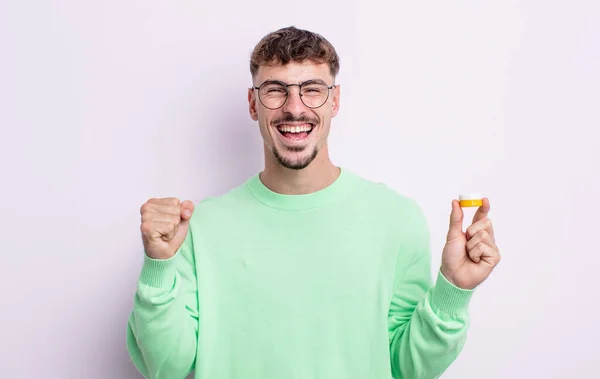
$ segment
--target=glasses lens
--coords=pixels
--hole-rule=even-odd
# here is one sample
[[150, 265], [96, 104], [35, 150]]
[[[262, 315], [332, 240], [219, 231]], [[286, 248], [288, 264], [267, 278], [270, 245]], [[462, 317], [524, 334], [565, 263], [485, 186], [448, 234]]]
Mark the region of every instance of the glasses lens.
[[287, 95], [286, 87], [280, 84], [276, 83], [265, 83], [259, 90], [259, 97], [264, 106], [268, 108], [273, 108], [273, 109], [281, 107], [284, 103], [286, 99]]
[[302, 86], [302, 100], [307, 107], [316, 108], [321, 106], [327, 101], [328, 97], [329, 91], [327, 86], [322, 84], [311, 84], [306, 84]]

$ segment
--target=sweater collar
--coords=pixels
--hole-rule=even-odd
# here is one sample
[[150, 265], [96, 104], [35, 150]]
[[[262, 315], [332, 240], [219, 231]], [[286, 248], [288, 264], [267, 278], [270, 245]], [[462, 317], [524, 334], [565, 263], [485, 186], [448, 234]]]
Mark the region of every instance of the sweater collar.
[[312, 193], [296, 195], [284, 194], [274, 192], [264, 185], [260, 178], [260, 173], [257, 173], [246, 182], [246, 187], [255, 198], [262, 203], [270, 207], [283, 210], [307, 210], [321, 207], [328, 204], [336, 201], [346, 193], [351, 183], [351, 173], [345, 169], [340, 167], [340, 173], [334, 182], [322, 189]]

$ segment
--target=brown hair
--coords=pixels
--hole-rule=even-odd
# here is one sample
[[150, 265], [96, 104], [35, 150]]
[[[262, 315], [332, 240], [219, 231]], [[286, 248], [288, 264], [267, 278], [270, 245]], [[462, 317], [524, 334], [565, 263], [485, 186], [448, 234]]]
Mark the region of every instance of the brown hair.
[[279, 64], [285, 65], [291, 61], [302, 63], [307, 60], [312, 61], [318, 64], [327, 63], [329, 66], [331, 75], [335, 78], [339, 72], [340, 60], [332, 44], [320, 35], [309, 31], [290, 26], [267, 34], [256, 46], [251, 56], [250, 65], [251, 76], [255, 77], [260, 66]]

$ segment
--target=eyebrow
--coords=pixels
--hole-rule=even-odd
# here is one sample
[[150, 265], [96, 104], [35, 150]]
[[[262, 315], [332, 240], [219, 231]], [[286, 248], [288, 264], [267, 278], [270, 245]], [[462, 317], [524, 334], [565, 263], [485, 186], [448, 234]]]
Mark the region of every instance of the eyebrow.
[[[316, 78], [317, 79], [310, 79], [303, 82], [296, 84], [320, 84], [327, 85], [327, 84], [324, 80]], [[290, 84], [280, 80], [267, 80], [260, 84], [262, 85], [267, 84], [271, 84], [275, 83], [279, 84], [290, 85]], [[295, 84], [297, 83], [292, 83]]]
[[324, 80], [320, 79], [310, 79], [306, 81], [301, 84], [320, 84], [327, 85], [327, 84]]

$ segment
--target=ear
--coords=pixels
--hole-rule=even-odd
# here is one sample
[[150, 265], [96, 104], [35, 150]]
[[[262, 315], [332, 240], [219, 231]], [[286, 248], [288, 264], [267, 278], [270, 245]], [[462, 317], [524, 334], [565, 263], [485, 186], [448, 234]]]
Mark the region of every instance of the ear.
[[340, 85], [338, 84], [333, 89], [332, 113], [332, 118], [336, 116], [339, 110], [340, 104], [340, 95], [341, 97]]
[[249, 112], [253, 121], [258, 121], [258, 116], [256, 107], [256, 103], [255, 92], [253, 88], [249, 88], [248, 91]]

